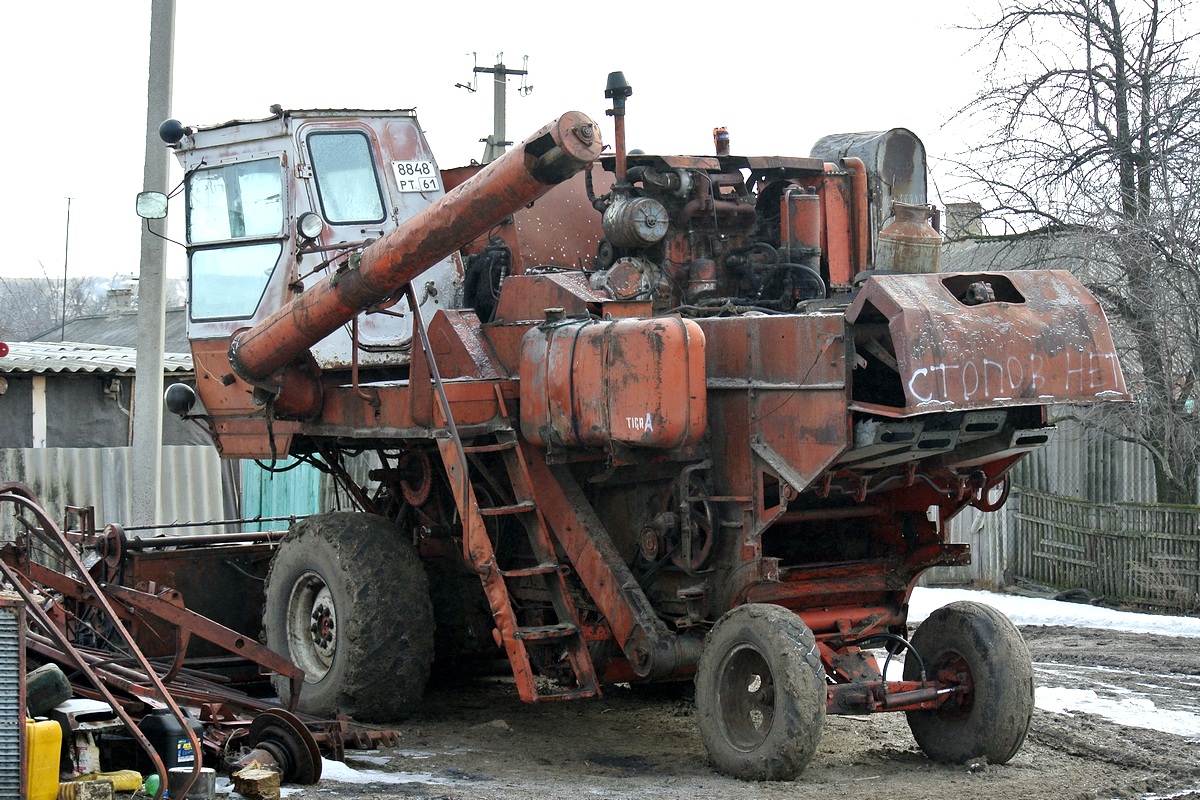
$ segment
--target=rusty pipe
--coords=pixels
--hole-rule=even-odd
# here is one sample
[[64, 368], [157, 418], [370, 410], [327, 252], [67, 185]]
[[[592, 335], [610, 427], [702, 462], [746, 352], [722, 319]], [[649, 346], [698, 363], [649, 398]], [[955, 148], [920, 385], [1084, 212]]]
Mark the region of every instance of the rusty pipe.
[[264, 385], [279, 370], [306, 353], [308, 349], [362, 312], [393, 295], [417, 276], [593, 162], [602, 148], [599, 128], [586, 114], [568, 111], [458, 187], [368, 247], [344, 269], [305, 292], [259, 324], [233, 337], [228, 357], [236, 373], [251, 384]]
[[868, 181], [865, 163], [857, 157], [847, 157], [842, 159], [843, 166], [852, 173], [851, 185], [852, 231], [852, 261], [851, 276], [856, 275], [866, 270], [871, 259], [870, 250], [871, 237], [875, 232], [870, 230], [870, 216], [868, 206]]
[[614, 118], [615, 154], [615, 171], [616, 183], [625, 184], [627, 176], [627, 157], [625, 133], [624, 108], [612, 110]]

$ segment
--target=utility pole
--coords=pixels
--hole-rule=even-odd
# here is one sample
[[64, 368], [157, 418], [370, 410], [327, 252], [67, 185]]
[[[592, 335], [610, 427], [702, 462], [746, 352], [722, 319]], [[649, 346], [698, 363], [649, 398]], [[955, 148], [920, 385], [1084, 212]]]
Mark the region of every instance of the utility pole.
[[[159, 522], [162, 447], [163, 379], [163, 357], [165, 330], [165, 242], [143, 225], [138, 295], [138, 317], [136, 376], [133, 404], [132, 476], [131, 491], [133, 524], [155, 524]], [[144, 173], [144, 191], [168, 191], [168, 153], [158, 135], [158, 127], [171, 113], [175, 0], [152, 0]]]
[[67, 197], [66, 227], [64, 247], [64, 274], [62, 292], [62, 305], [60, 325], [60, 341], [65, 342], [65, 329], [67, 298], [68, 284], [69, 244], [71, 197]]
[[486, 143], [481, 163], [487, 164], [503, 155], [506, 147], [513, 143], [506, 140], [506, 99], [507, 77], [511, 75], [522, 75], [522, 82], [517, 91], [523, 96], [528, 95], [533, 87], [527, 84], [524, 76], [528, 75], [528, 56], [524, 57], [523, 69], [509, 69], [503, 62], [503, 53], [498, 53], [497, 62], [493, 67], [474, 67], [472, 85], [456, 84], [457, 88], [465, 88], [472, 92], [476, 91], [476, 82], [479, 74], [491, 74], [493, 78], [494, 113], [493, 132], [488, 138], [479, 140]]

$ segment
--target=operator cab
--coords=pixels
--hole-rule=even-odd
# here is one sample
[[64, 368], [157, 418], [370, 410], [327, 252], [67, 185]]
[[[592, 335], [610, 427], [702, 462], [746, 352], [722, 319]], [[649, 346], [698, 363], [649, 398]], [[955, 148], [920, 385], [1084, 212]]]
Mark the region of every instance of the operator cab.
[[[318, 281], [331, 280], [365, 244], [378, 239], [444, 195], [440, 170], [412, 111], [285, 111], [273, 106], [271, 117], [189, 129], [169, 120], [160, 131], [184, 167], [189, 285], [188, 334], [191, 340], [226, 339], [236, 331], [261, 322]], [[407, 362], [412, 334], [412, 317], [406, 297], [398, 297], [361, 315], [356, 324], [335, 332], [313, 348], [313, 355], [322, 370], [349, 366], [353, 358], [351, 335], [357, 336], [359, 364], [370, 367]], [[427, 322], [438, 308], [455, 307], [461, 293], [461, 268], [456, 258], [447, 258], [413, 281], [423, 318]]]

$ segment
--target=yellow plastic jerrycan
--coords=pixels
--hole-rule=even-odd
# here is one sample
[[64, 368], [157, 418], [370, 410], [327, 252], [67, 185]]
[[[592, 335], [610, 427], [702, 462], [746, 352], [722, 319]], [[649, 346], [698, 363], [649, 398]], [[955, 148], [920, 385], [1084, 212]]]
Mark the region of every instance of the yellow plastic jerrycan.
[[25, 757], [27, 781], [26, 792], [28, 800], [56, 800], [59, 788], [59, 764], [61, 752], [61, 727], [57, 722], [50, 720], [26, 720], [26, 750]]

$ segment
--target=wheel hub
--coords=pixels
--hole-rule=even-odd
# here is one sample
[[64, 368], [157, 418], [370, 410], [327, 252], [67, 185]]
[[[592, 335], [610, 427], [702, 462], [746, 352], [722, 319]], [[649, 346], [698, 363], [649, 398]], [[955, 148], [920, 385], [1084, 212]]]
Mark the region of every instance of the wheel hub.
[[765, 740], [771, 730], [774, 718], [775, 692], [774, 677], [764, 657], [753, 647], [743, 646], [731, 651], [721, 664], [718, 691], [718, 702], [723, 726], [730, 744], [742, 751], [753, 750]]
[[312, 616], [313, 621], [310, 630], [315, 644], [318, 648], [323, 650], [328, 648], [333, 644], [335, 624], [333, 610], [331, 605], [321, 602], [314, 608]]
[[297, 578], [289, 595], [286, 618], [289, 653], [291, 660], [304, 670], [307, 682], [314, 683], [324, 678], [333, 663], [337, 647], [337, 617], [336, 606], [328, 585], [317, 572], [307, 571]]

